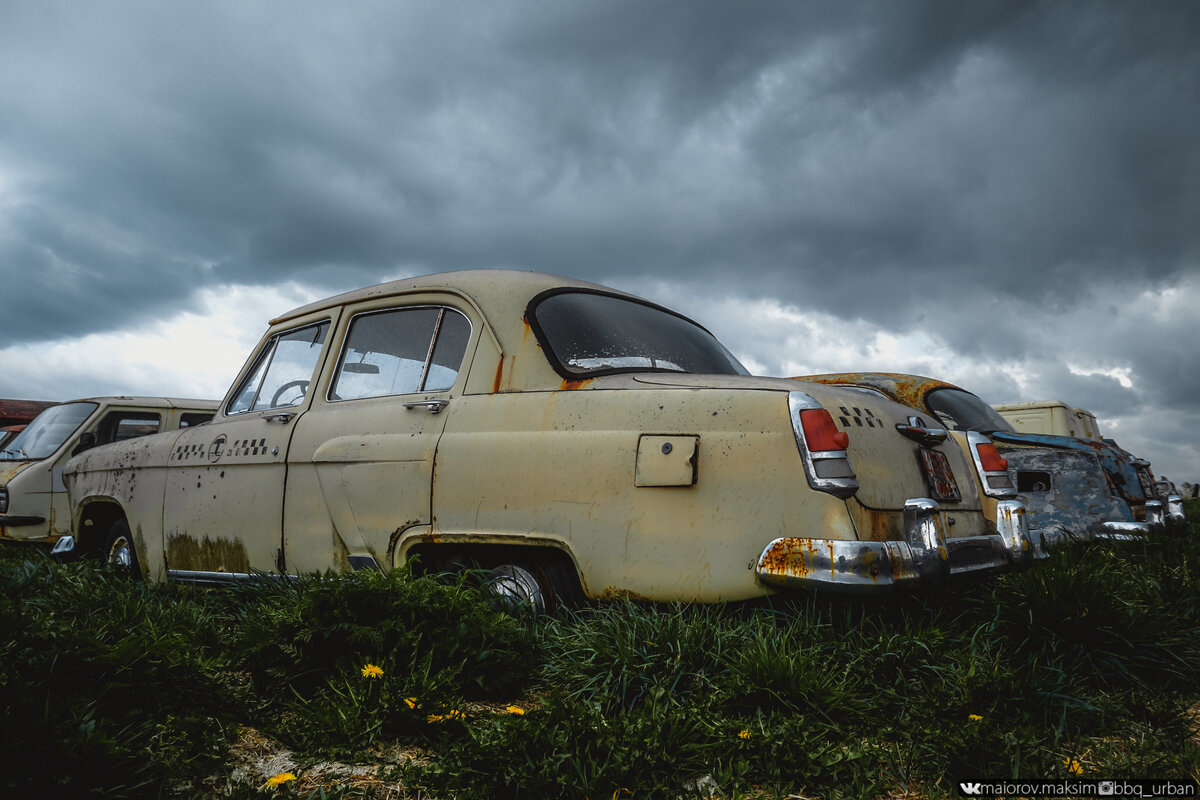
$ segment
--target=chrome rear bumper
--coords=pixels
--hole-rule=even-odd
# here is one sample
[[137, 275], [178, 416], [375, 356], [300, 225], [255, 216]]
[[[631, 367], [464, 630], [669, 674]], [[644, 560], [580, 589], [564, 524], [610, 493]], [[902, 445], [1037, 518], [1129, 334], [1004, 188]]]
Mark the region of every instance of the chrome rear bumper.
[[764, 550], [756, 563], [756, 573], [762, 584], [778, 588], [803, 588], [867, 594], [899, 589], [936, 587], [952, 576], [991, 571], [1028, 562], [1032, 551], [1023, 504], [1016, 500], [1001, 501], [997, 534], [948, 539], [945, 534], [947, 528], [939, 503], [927, 498], [913, 498], [905, 503], [905, 539], [901, 541], [870, 541], [785, 537], [774, 540]]

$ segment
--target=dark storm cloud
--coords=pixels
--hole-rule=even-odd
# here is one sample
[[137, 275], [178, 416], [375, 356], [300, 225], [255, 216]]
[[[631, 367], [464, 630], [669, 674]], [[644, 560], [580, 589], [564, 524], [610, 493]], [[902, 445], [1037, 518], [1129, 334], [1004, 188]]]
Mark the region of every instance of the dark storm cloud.
[[1048, 371], [1036, 376], [1035, 381], [1046, 399], [1070, 398], [1069, 404], [1085, 407], [1097, 415], [1107, 417], [1121, 417], [1137, 412], [1143, 403], [1136, 389], [1124, 387], [1116, 377], [1100, 374], [1078, 374], [1062, 370], [1058, 364]]
[[[774, 4], [750, 14], [722, 3], [379, 6], [357, 17], [316, 6], [279, 16], [269, 7], [166, 10], [149, 4], [121, 11], [19, 10], [7, 62], [25, 64], [28, 81], [6, 86], [7, 142], [21, 156], [50, 171], [32, 191], [122, 234], [151, 239], [222, 278], [299, 276], [335, 284], [327, 273], [348, 270], [363, 277], [399, 261], [435, 268], [514, 265], [579, 274], [655, 271], [708, 279], [753, 268], [761, 290], [801, 302], [813, 293], [853, 314], [893, 316], [896, 296], [963, 298], [966, 289], [1010, 292], [1034, 274], [1044, 279], [1044, 296], [1075, 290], [1064, 277], [1075, 268], [1156, 277], [1172, 275], [1197, 255], [1196, 161], [1189, 148], [1199, 117], [1191, 91], [1200, 75], [1188, 32], [1198, 30], [1194, 7], [1000, 3]], [[691, 140], [722, 163], [697, 163], [679, 156]], [[17, 226], [13, 238], [37, 243], [38, 230]], [[819, 274], [824, 292], [796, 287]]]

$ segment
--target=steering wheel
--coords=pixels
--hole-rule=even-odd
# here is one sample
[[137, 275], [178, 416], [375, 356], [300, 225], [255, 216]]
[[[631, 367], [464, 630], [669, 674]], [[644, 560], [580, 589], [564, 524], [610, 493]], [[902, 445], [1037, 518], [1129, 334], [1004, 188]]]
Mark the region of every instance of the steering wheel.
[[[284, 406], [292, 406], [298, 404], [303, 398], [307, 390], [309, 384], [308, 380], [301, 379], [288, 382], [280, 386], [274, 394], [271, 400], [270, 408], [278, 408]], [[292, 402], [282, 403], [280, 401], [282, 397], [288, 390], [300, 388], [300, 396]]]

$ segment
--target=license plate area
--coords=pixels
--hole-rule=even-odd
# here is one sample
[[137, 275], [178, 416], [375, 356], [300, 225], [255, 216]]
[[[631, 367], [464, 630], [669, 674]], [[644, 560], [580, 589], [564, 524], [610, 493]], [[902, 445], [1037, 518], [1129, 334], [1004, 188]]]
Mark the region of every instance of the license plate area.
[[943, 452], [921, 447], [918, 451], [918, 458], [932, 498], [941, 501], [961, 501], [961, 494], [954, 477], [948, 458]]

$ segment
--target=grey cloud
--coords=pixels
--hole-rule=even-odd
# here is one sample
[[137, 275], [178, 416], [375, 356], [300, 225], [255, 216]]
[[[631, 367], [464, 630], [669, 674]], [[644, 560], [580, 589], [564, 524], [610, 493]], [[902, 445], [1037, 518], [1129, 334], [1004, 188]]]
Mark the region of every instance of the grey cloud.
[[1032, 392], [1039, 392], [1044, 396], [1040, 399], [1060, 399], [1075, 407], [1083, 407], [1100, 416], [1125, 416], [1136, 412], [1142, 406], [1142, 397], [1136, 389], [1124, 387], [1116, 378], [1101, 374], [1077, 374], [1062, 369], [1060, 365], [1054, 365], [1051, 369], [1037, 376], [1033, 381]]

